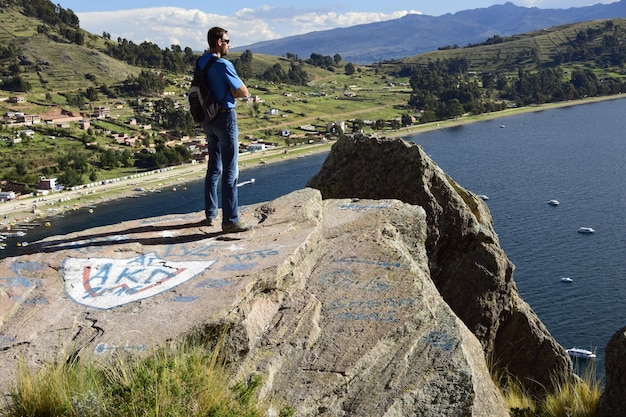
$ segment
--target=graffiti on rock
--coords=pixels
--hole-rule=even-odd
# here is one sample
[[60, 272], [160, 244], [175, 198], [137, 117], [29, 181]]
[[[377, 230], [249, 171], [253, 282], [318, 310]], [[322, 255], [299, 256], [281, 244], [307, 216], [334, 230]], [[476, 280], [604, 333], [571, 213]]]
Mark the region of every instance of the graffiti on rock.
[[456, 348], [458, 342], [453, 337], [446, 333], [441, 331], [432, 331], [423, 337], [422, 341], [434, 347], [439, 348], [445, 351], [451, 351]]
[[120, 351], [144, 351], [149, 349], [149, 347], [145, 345], [131, 345], [128, 341], [123, 345], [110, 345], [106, 343], [100, 343], [94, 348], [94, 353], [100, 355], [108, 352], [112, 353]]
[[369, 205], [363, 205], [351, 203], [349, 204], [344, 204], [339, 206], [339, 209], [344, 210], [369, 211], [367, 210], [381, 210], [389, 208], [390, 206], [389, 204]]
[[399, 322], [403, 311], [416, 305], [418, 300], [409, 294], [401, 296], [397, 296], [396, 282], [388, 278], [385, 271], [389, 269], [403, 269], [402, 263], [383, 262], [351, 258], [341, 258], [334, 261], [339, 264], [351, 264], [355, 266], [378, 267], [385, 269], [379, 274], [369, 275], [366, 279], [359, 270], [341, 269], [332, 270], [320, 277], [320, 284], [324, 287], [330, 289], [333, 296], [325, 305], [324, 309], [332, 319], [342, 321], [366, 321], [394, 323]]
[[31, 272], [39, 273], [45, 269], [46, 265], [39, 262], [15, 262], [11, 264], [9, 268], [13, 275], [5, 278], [0, 278], [0, 287], [13, 287], [36, 288], [40, 288], [42, 285], [42, 280], [39, 278], [34, 278], [29, 276]]
[[153, 252], [126, 259], [104, 258], [69, 258], [64, 260], [62, 267], [62, 275], [66, 291], [69, 297], [77, 303], [101, 309], [108, 309], [153, 296], [173, 288], [185, 282], [202, 273], [217, 261], [213, 260], [205, 261], [189, 261], [173, 262], [157, 257]]

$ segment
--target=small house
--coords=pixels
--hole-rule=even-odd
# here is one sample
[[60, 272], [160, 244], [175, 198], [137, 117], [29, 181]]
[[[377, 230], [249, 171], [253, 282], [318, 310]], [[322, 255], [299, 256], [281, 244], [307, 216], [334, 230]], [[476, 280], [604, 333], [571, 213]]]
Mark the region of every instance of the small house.
[[0, 192], [0, 201], [4, 202], [12, 200], [16, 198], [16, 196], [15, 192], [11, 191], [7, 191], [9, 192]]
[[249, 144], [246, 149], [250, 152], [256, 152], [265, 151], [266, 149], [266, 145], [262, 143], [251, 143], [253, 144]]
[[56, 190], [57, 188], [57, 179], [55, 178], [47, 178], [41, 177], [38, 184], [36, 188], [39, 190]]

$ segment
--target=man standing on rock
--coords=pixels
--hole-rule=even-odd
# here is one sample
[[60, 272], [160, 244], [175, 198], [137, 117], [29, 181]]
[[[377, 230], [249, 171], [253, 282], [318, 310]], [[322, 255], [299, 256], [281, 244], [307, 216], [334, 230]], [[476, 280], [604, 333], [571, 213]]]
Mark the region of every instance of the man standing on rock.
[[207, 83], [214, 96], [219, 98], [223, 97], [222, 103], [222, 109], [218, 116], [211, 122], [203, 122], [202, 126], [207, 138], [209, 157], [208, 167], [205, 179], [205, 206], [206, 224], [211, 225], [217, 216], [218, 212], [218, 181], [221, 176], [222, 210], [222, 230], [226, 233], [234, 233], [248, 231], [251, 227], [239, 221], [237, 184], [238, 178], [238, 127], [235, 107], [237, 98], [249, 96], [248, 89], [238, 75], [232, 63], [222, 57], [227, 55], [229, 48], [229, 42], [228, 31], [219, 27], [213, 27], [208, 31], [207, 38], [209, 46], [209, 51], [199, 58], [199, 65], [201, 69], [214, 57], [218, 57], [209, 68], [207, 75]]

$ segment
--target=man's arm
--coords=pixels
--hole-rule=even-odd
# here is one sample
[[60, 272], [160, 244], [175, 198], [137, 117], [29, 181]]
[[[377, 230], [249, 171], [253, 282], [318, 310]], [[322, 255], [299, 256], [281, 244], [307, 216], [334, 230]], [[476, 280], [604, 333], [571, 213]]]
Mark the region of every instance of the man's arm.
[[231, 92], [234, 98], [242, 98], [247, 97], [250, 95], [248, 90], [245, 84], [242, 83], [240, 87], [238, 89], [234, 90], [231, 89]]

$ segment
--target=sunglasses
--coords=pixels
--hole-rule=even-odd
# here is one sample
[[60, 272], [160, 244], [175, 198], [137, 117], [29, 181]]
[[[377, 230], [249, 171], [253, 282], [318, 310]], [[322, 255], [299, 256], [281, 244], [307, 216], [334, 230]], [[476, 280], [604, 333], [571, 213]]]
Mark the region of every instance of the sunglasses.
[[230, 42], [230, 39], [221, 39], [222, 41], [223, 42], [227, 44], [231, 43]]

